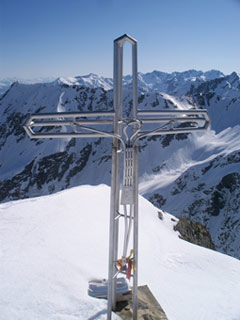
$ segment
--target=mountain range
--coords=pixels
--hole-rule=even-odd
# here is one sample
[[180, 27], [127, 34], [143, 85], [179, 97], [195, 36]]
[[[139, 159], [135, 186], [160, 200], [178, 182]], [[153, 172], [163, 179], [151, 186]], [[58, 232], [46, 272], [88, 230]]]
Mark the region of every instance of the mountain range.
[[[216, 70], [212, 70], [205, 72], [193, 70], [189, 70], [184, 72], [177, 72], [169, 73], [157, 71], [152, 71], [154, 72], [144, 74], [140, 72], [138, 74], [138, 85], [141, 89], [159, 91], [172, 91], [170, 87], [174, 87], [174, 83], [179, 84], [175, 87], [178, 87], [181, 80], [184, 83], [190, 83], [195, 81], [200, 82], [216, 79], [225, 76], [222, 72]], [[60, 77], [56, 79], [52, 77], [44, 78], [27, 79], [7, 78], [0, 78], [0, 95], [4, 93], [8, 89], [12, 83], [17, 82], [25, 84], [46, 83], [53, 82], [56, 84], [77, 85], [81, 85], [89, 87], [94, 88], [100, 87], [106, 90], [113, 89], [113, 79], [100, 76], [96, 74], [91, 73], [83, 76], [71, 77]], [[131, 85], [131, 75], [127, 75], [123, 77], [123, 86]]]
[[[190, 70], [183, 72], [166, 73], [157, 71], [138, 75], [138, 97], [139, 109], [160, 110], [207, 109], [211, 120], [211, 126], [207, 132], [188, 134], [181, 134], [146, 138], [141, 141], [139, 159], [140, 193], [157, 207], [178, 217], [184, 216], [201, 223], [207, 227], [217, 248], [221, 252], [240, 258], [240, 119], [240, 76], [235, 72], [227, 76], [216, 70], [206, 72]], [[2, 202], [49, 194], [74, 186], [86, 184], [97, 185], [103, 183], [110, 185], [111, 157], [111, 141], [107, 139], [82, 139], [30, 140], [26, 135], [22, 127], [30, 113], [113, 110], [113, 100], [112, 79], [91, 74], [87, 76], [60, 78], [48, 83], [27, 84], [15, 82], [0, 96], [0, 201]], [[126, 118], [132, 107], [131, 87], [131, 76], [125, 76], [123, 80], [123, 104]]]

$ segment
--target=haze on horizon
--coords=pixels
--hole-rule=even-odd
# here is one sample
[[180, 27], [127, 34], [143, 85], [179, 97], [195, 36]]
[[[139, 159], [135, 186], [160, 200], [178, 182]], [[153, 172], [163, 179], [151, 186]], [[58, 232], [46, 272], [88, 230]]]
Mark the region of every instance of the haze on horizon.
[[[27, 79], [41, 77], [75, 76], [93, 73], [112, 78], [113, 60], [113, 43], [114, 39], [126, 33], [138, 40], [138, 70], [145, 73], [157, 70], [166, 72], [181, 71], [192, 69], [205, 71], [215, 69], [229, 75], [232, 71], [240, 72], [239, 59], [240, 45], [239, 41], [240, 19], [240, 1], [236, 0], [185, 0], [181, 1], [173, 0], [166, 1], [162, 0], [121, 0], [97, 0], [83, 1], [71, 0], [67, 2], [62, 0], [41, 1], [21, 0], [0, 0], [0, 33], [2, 45], [0, 51], [0, 78], [13, 77]], [[130, 45], [126, 45], [124, 52], [125, 57], [124, 74], [130, 73]]]

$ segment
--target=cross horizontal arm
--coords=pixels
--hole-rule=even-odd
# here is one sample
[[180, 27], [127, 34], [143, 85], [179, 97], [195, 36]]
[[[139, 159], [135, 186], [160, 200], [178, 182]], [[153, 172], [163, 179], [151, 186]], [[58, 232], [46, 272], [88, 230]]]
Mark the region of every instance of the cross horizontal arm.
[[140, 111], [137, 113], [138, 119], [141, 123], [143, 128], [145, 123], [146, 126], [150, 124], [152, 125], [160, 123], [162, 124], [160, 127], [152, 128], [152, 126], [150, 130], [143, 130], [139, 131], [135, 140], [133, 144], [135, 144], [138, 140], [147, 136], [152, 136], [172, 134], [179, 134], [204, 131], [209, 127], [210, 121], [207, 110], [157, 110], [153, 111], [145, 110]]
[[38, 127], [47, 126], [51, 127], [58, 126], [70, 126], [74, 123], [78, 123], [80, 126], [81, 124], [83, 125], [106, 124], [112, 124], [112, 120], [109, 119], [103, 120], [98, 119], [100, 120], [92, 119], [94, 120], [74, 120], [76, 121], [70, 120], [52, 120], [35, 121], [30, 123], [30, 126], [33, 127]]
[[181, 122], [190, 122], [195, 120], [199, 121], [203, 121], [206, 122], [206, 119], [203, 117], [196, 117], [198, 118], [190, 117], [180, 117], [176, 118], [170, 117], [166, 117], [162, 118], [154, 118], [142, 119], [141, 122], [142, 124], [146, 123], [162, 123], [170, 121]]
[[31, 139], [35, 139], [54, 138], [91, 138], [110, 137], [112, 136], [107, 136], [103, 134], [95, 133], [66, 133], [62, 132], [56, 133], [37, 133], [33, 132], [30, 128], [24, 127], [25, 130], [28, 135]]
[[143, 131], [138, 135], [138, 139], [142, 138], [146, 136], [167, 135], [165, 134], [179, 134], [184, 133], [199, 132], [205, 130], [205, 127], [187, 127], [189, 128], [185, 128], [161, 129], [158, 130], [158, 129], [151, 131]]
[[[111, 131], [107, 131], [98, 129], [91, 127], [86, 127], [89, 125], [96, 125], [98, 128], [102, 126], [111, 125], [111, 128], [113, 128], [114, 117], [115, 113], [113, 112], [104, 112], [93, 112], [75, 113], [71, 112], [67, 113], [32, 114], [28, 119], [24, 127], [25, 130], [29, 137], [33, 139], [44, 138], [69, 138], [73, 137], [82, 138], [95, 138], [104, 137], [117, 138], [121, 141], [121, 138], [117, 136]], [[40, 130], [34, 131], [35, 127], [40, 128]], [[41, 129], [45, 129], [45, 132], [42, 132]], [[61, 128], [65, 130], [60, 131]]]
[[140, 116], [165, 116], [170, 115], [168, 116], [191, 115], [195, 116], [200, 114], [205, 115], [206, 119], [208, 119], [209, 122], [210, 120], [206, 109], [193, 109], [191, 110], [151, 110], [138, 110], [137, 115]]
[[30, 116], [29, 120], [40, 119], [57, 119], [61, 117], [63, 117], [68, 118], [68, 117], [72, 118], [92, 117], [100, 117], [107, 116], [114, 117], [115, 112], [113, 111], [94, 111], [92, 112], [70, 112], [52, 113], [48, 113], [34, 114], [30, 115]]

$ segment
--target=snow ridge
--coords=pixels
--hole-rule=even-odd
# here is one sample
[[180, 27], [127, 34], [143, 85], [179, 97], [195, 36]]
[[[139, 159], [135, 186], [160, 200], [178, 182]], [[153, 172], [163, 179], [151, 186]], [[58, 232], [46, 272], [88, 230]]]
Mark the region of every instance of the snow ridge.
[[[107, 278], [108, 256], [108, 231], [110, 188], [102, 184], [96, 187], [83, 186], [42, 197], [0, 204], [0, 223], [1, 227], [0, 240], [1, 246], [0, 283], [0, 319], [17, 320], [46, 320], [65, 319], [78, 320], [95, 319], [106, 320], [107, 304], [106, 300], [88, 297], [88, 281], [94, 278]], [[169, 320], [228, 320], [239, 319], [240, 315], [239, 295], [240, 291], [240, 261], [212, 250], [197, 246], [180, 239], [177, 232], [172, 231], [177, 219], [165, 212], [161, 221], [158, 217], [158, 209], [141, 196], [139, 204], [140, 217], [139, 236], [139, 285], [147, 284], [163, 308]], [[120, 319], [113, 313], [113, 320]], [[120, 235], [123, 227], [120, 223]]]

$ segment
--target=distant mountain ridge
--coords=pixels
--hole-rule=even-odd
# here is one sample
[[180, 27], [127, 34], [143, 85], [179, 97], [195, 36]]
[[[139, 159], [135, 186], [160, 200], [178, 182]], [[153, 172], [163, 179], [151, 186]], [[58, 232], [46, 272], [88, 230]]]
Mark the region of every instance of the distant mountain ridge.
[[[216, 70], [212, 70], [204, 72], [202, 71], [190, 70], [183, 72], [176, 72], [168, 73], [154, 70], [156, 71], [148, 73], [138, 73], [138, 84], [141, 89], [149, 90], [162, 91], [166, 91], [165, 83], [173, 81], [178, 81], [189, 82], [198, 80], [199, 81], [206, 81], [218, 78], [224, 77], [224, 74], [220, 71]], [[56, 79], [52, 77], [44, 78], [28, 79], [6, 78], [8, 79], [0, 78], [0, 95], [4, 93], [10, 86], [13, 82], [19, 82], [25, 84], [45, 83], [54, 82], [55, 84], [78, 85], [82, 85], [94, 88], [100, 87], [106, 90], [113, 89], [113, 79], [111, 78], [103, 77], [92, 73], [90, 73], [87, 75], [72, 77], [60, 77]], [[123, 85], [127, 86], [131, 84], [131, 75], [127, 75], [123, 77]]]
[[[156, 71], [144, 75], [139, 73], [139, 88], [138, 97], [139, 109], [164, 110], [176, 110], [202, 108], [207, 109], [211, 119], [211, 129], [204, 133], [193, 134], [189, 135], [185, 134], [147, 138], [141, 141], [139, 158], [140, 192], [158, 207], [179, 217], [184, 216], [205, 225], [210, 232], [217, 249], [240, 259], [240, 191], [239, 187], [240, 175], [240, 76], [235, 72], [225, 77], [220, 71], [210, 71], [206, 73], [200, 71], [190, 70], [185, 72], [168, 74]], [[30, 113], [109, 110], [113, 109], [112, 81], [92, 74], [84, 77], [61, 78], [49, 83], [31, 84], [14, 83], [0, 98], [0, 202], [52, 193], [74, 186], [84, 184], [110, 184], [111, 158], [111, 142], [107, 139], [83, 140], [79, 139], [31, 140], [27, 137], [22, 127]], [[132, 107], [131, 80], [128, 76], [124, 78], [123, 103], [126, 118]]]
[[[189, 70], [184, 72], [178, 72], [168, 73], [159, 71], [155, 71], [148, 73], [138, 73], [138, 87], [146, 91], [160, 91], [175, 94], [180, 94], [179, 89], [179, 83], [182, 82], [181, 87], [185, 87], [187, 84], [196, 82], [197, 86], [198, 85], [203, 82], [215, 79], [224, 77], [224, 74], [221, 72], [216, 70], [212, 70], [205, 72], [193, 70]], [[100, 76], [92, 73], [84, 76], [72, 77], [61, 77], [56, 80], [57, 83], [62, 83], [68, 85], [83, 85], [88, 87], [95, 88], [100, 87], [106, 90], [110, 90], [113, 89], [113, 79]], [[131, 87], [131, 83], [132, 79], [130, 75], [123, 76], [123, 86], [127, 87]], [[177, 89], [174, 92], [174, 88]]]
[[44, 83], [48, 83], [53, 81], [56, 79], [53, 77], [40, 77], [32, 79], [26, 79], [14, 77], [10, 77], [6, 78], [0, 78], [0, 96], [5, 93], [14, 82], [17, 82], [25, 84]]

